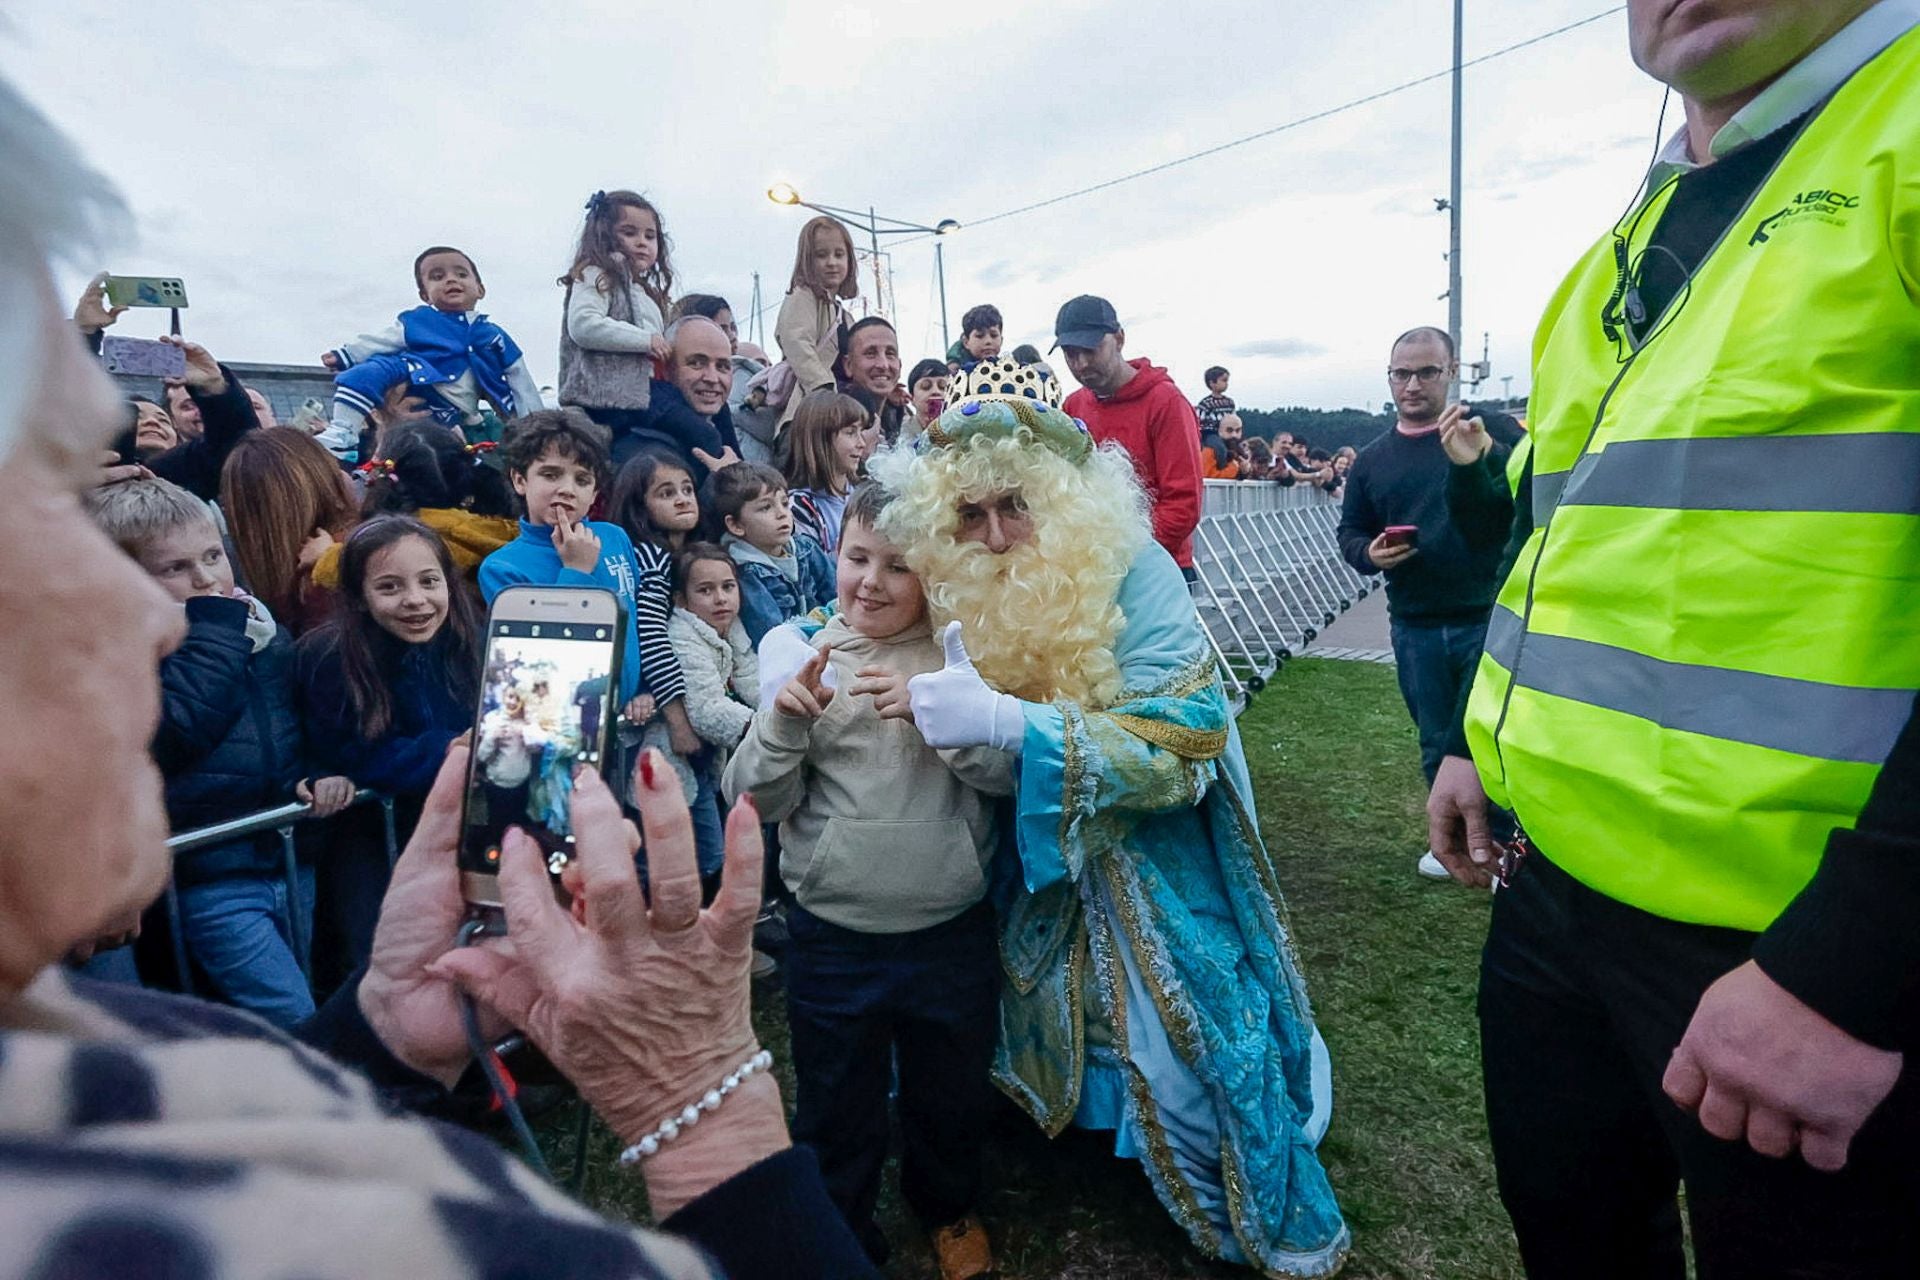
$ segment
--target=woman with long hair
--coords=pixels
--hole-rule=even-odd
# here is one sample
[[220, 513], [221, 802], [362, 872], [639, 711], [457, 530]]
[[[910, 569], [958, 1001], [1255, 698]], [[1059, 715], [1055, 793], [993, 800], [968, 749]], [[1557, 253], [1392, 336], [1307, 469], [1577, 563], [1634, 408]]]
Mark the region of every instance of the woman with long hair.
[[313, 565], [354, 523], [357, 505], [349, 479], [336, 459], [313, 437], [293, 428], [267, 428], [248, 433], [235, 446], [222, 469], [219, 501], [232, 537], [236, 560], [247, 589], [265, 604], [276, 620], [298, 636], [327, 619], [335, 605], [330, 592], [312, 580]]
[[[450, 743], [471, 726], [479, 688], [483, 619], [472, 588], [456, 572], [447, 545], [430, 527], [406, 515], [382, 515], [362, 524], [346, 538], [340, 553], [340, 605], [333, 620], [301, 640], [296, 660], [296, 678], [310, 751], [362, 787], [376, 789], [394, 801], [397, 841], [408, 839]], [[318, 862], [316, 978], [342, 978], [364, 961], [388, 877], [378, 811], [362, 809], [338, 819], [330, 853]]]

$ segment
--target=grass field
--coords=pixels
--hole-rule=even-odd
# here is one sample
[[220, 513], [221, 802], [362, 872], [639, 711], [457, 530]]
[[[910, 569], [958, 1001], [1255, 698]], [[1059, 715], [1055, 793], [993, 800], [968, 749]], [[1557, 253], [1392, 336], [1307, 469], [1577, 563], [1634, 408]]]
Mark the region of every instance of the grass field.
[[[1488, 902], [1484, 895], [1418, 878], [1413, 865], [1425, 842], [1415, 739], [1389, 666], [1304, 659], [1290, 664], [1240, 721], [1265, 836], [1278, 860], [1319, 1025], [1332, 1050], [1336, 1113], [1321, 1151], [1355, 1238], [1346, 1276], [1493, 1280], [1520, 1275], [1510, 1229], [1496, 1199], [1480, 1102], [1473, 991]], [[1203, 1261], [1160, 1207], [1136, 1164], [1112, 1159], [1101, 1136], [1072, 1132], [1051, 1143], [1009, 1106], [989, 1134], [989, 1194], [983, 1210], [1006, 1280], [1247, 1276], [1249, 1272]], [[644, 1219], [638, 1182], [610, 1171], [613, 1140], [597, 1132], [589, 1159], [588, 1199], [612, 1213]], [[896, 1251], [890, 1274], [903, 1279], [934, 1276], [929, 1253], [890, 1185], [882, 1210]], [[776, 988], [756, 990], [756, 1023], [785, 1072], [783, 1008]], [[547, 1129], [555, 1153], [571, 1145], [563, 1115]]]

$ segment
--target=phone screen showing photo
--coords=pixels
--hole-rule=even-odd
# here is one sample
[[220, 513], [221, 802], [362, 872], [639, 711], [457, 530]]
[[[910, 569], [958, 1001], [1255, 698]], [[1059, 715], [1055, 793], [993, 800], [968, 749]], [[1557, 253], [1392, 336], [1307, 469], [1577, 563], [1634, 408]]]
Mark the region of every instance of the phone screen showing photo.
[[610, 724], [616, 628], [607, 622], [565, 623], [492, 619], [489, 628], [479, 711], [474, 730], [461, 856], [461, 869], [492, 874], [498, 871], [502, 839], [511, 827], [520, 827], [540, 845], [551, 873], [557, 875], [572, 854], [574, 838], [571, 816], [574, 775], [580, 765], [600, 767]]

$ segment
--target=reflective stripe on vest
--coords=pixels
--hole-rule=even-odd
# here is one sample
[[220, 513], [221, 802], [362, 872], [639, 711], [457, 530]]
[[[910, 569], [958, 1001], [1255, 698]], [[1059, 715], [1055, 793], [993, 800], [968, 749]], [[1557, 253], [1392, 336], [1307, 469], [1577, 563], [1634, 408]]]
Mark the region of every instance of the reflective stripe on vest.
[[[1909, 248], [1920, 239], [1920, 30], [1910, 29], [1857, 72], [1811, 118], [1637, 345], [1624, 345], [1601, 324], [1618, 282], [1616, 234], [1601, 236], [1552, 297], [1535, 341], [1530, 420], [1534, 528], [1501, 592], [1468, 711], [1467, 737], [1490, 797], [1512, 808], [1547, 856], [1599, 892], [1667, 919], [1763, 930], [1811, 879], [1832, 830], [1855, 822], [1920, 690], [1920, 310]], [[1629, 261], [1641, 261], [1675, 187], [1668, 182], [1617, 227]]]
[[1920, 433], [1869, 433], [1859, 434], [1626, 440], [1584, 457], [1572, 472], [1556, 476], [1563, 488], [1554, 504], [1659, 508], [1683, 510], [1867, 512], [1920, 515]]
[[1879, 764], [1887, 758], [1915, 705], [1912, 690], [1865, 689], [1659, 659], [1615, 646], [1538, 632], [1528, 635], [1522, 652], [1523, 621], [1510, 609], [1496, 606], [1487, 631], [1485, 654], [1507, 670], [1516, 686], [1652, 721], [1665, 728], [1832, 761]]

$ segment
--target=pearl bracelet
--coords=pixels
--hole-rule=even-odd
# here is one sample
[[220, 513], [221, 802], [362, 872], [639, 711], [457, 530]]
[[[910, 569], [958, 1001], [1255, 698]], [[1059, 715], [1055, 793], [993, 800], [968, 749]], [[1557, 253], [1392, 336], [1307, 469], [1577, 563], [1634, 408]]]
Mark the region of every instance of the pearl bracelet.
[[676, 1114], [662, 1121], [654, 1131], [644, 1136], [621, 1152], [618, 1161], [621, 1166], [630, 1166], [657, 1153], [664, 1144], [677, 1138], [682, 1131], [697, 1124], [703, 1112], [716, 1111], [727, 1096], [736, 1090], [753, 1075], [770, 1069], [773, 1061], [772, 1053], [763, 1048], [726, 1076], [717, 1088], [710, 1089], [695, 1103], [689, 1104]]

